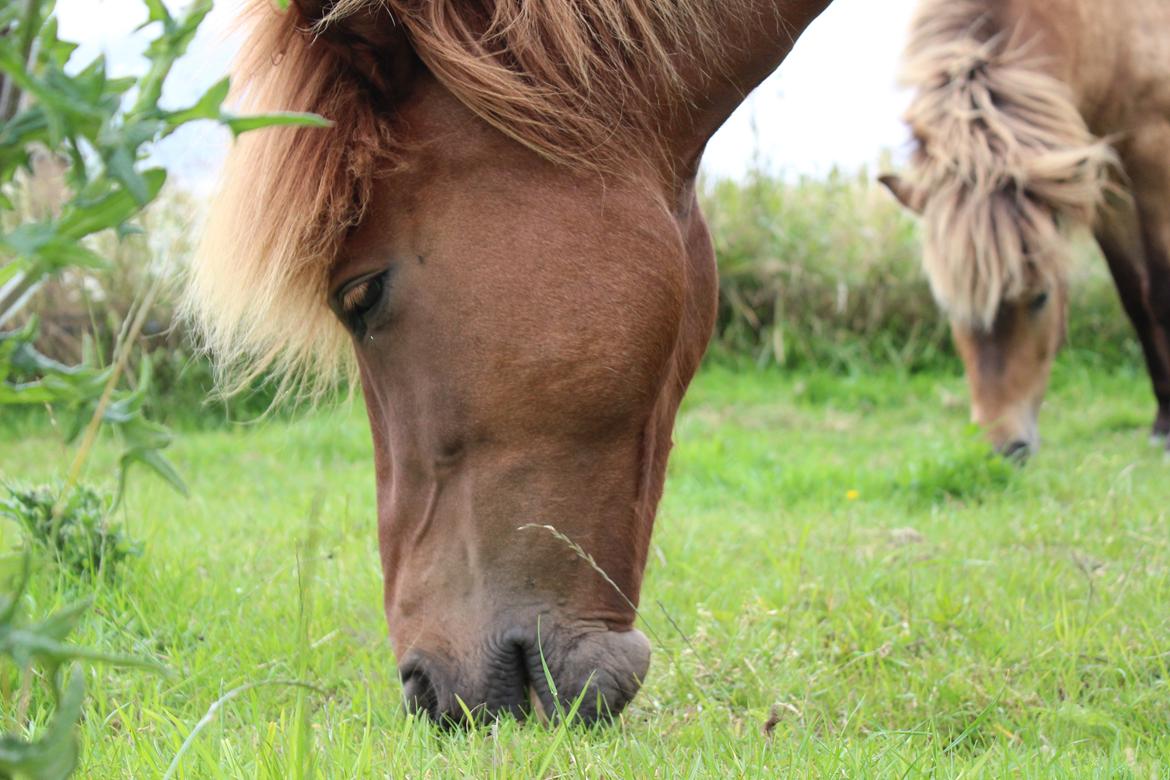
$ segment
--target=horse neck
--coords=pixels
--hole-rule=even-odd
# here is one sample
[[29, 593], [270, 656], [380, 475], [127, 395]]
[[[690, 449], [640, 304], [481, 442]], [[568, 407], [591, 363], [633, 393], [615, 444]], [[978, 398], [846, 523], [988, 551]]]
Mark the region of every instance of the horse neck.
[[1096, 0], [988, 0], [988, 5], [1001, 29], [1013, 31], [1039, 55], [1037, 65], [1069, 87], [1078, 108], [1095, 134], [1105, 135], [1113, 130], [1109, 125], [1110, 114], [1116, 113], [1111, 107], [1116, 96], [1117, 76], [1120, 59], [1134, 44], [1126, 39], [1138, 30], [1128, 30], [1124, 21], [1128, 11], [1125, 4], [1101, 3]]

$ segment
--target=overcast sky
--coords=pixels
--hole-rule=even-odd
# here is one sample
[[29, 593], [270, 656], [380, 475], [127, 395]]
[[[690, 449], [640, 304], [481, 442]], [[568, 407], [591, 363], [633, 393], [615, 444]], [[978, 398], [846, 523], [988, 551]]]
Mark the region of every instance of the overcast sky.
[[[739, 176], [755, 157], [784, 174], [823, 173], [834, 166], [852, 169], [875, 163], [884, 148], [897, 152], [904, 147], [905, 135], [899, 119], [906, 98], [895, 87], [897, 65], [914, 0], [838, 0], [809, 28], [783, 66], [755, 92], [712, 141], [704, 162], [707, 173], [722, 176]], [[141, 71], [144, 37], [131, 32], [146, 18], [141, 0], [58, 0], [61, 36], [83, 44], [77, 59], [83, 62], [104, 51], [115, 76]], [[185, 61], [176, 68], [165, 97], [175, 105], [190, 102], [225, 73], [235, 50], [229, 31], [238, 0], [220, 0]], [[228, 140], [222, 130], [206, 125], [186, 129], [167, 141], [159, 156], [176, 169], [177, 178], [186, 186], [205, 191], [212, 181]], [[184, 3], [168, 0], [167, 6], [181, 7]]]

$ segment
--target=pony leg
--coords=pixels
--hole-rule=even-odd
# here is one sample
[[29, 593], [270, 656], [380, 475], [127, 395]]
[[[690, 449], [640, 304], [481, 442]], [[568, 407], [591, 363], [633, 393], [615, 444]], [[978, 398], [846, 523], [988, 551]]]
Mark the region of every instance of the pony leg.
[[1126, 146], [1124, 160], [1131, 183], [1144, 258], [1144, 283], [1140, 286], [1144, 305], [1149, 314], [1147, 360], [1151, 351], [1158, 364], [1157, 370], [1151, 362], [1151, 377], [1159, 404], [1159, 413], [1154, 425], [1154, 436], [1167, 439], [1170, 446], [1170, 357], [1170, 125], [1162, 118], [1133, 133]]
[[1127, 200], [1122, 202], [1112, 202], [1100, 217], [1094, 231], [1097, 242], [1106, 259], [1123, 306], [1139, 338], [1157, 402], [1158, 408], [1152, 431], [1153, 440], [1158, 444], [1170, 431], [1170, 353], [1163, 349], [1164, 336], [1148, 303], [1149, 274], [1137, 216], [1132, 203]]

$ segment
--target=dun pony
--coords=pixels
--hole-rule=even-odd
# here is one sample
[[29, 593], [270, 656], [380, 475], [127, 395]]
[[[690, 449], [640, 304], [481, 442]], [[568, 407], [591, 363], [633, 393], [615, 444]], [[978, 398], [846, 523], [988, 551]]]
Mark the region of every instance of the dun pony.
[[1046, 72], [1042, 54], [1018, 33], [996, 30], [985, 2], [978, 0], [932, 0], [921, 5], [912, 25], [902, 82], [916, 92], [905, 118], [915, 138], [915, 157], [908, 183], [910, 206], [925, 210], [924, 263], [935, 296], [954, 320], [989, 331], [1002, 301], [1015, 299], [1028, 291], [1063, 282], [1062, 223], [1092, 224], [1115, 158], [1108, 144], [1092, 136], [1075, 104], [1069, 87]]
[[955, 344], [966, 369], [973, 420], [984, 427], [997, 450], [1015, 457], [1026, 458], [1039, 444], [1038, 418], [1056, 354], [1063, 344], [1069, 300], [1067, 263], [1074, 256], [1067, 228], [1090, 227], [1142, 345], [1159, 408], [1152, 431], [1161, 438], [1170, 430], [1170, 269], [1166, 238], [1170, 148], [1169, 48], [1170, 4], [1157, 0], [1106, 4], [1089, 0], [921, 0], [907, 48], [904, 81], [915, 93], [906, 118], [917, 144], [905, 176], [887, 175], [881, 179], [902, 203], [923, 217], [924, 265], [937, 298], [950, 317]]

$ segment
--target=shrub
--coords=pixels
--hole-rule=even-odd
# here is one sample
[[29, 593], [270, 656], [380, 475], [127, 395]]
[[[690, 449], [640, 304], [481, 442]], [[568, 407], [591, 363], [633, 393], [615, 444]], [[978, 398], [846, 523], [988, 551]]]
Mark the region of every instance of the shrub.
[[[71, 286], [85, 302], [92, 270], [112, 267], [107, 253], [142, 231], [133, 222], [163, 189], [167, 171], [144, 164], [151, 145], [191, 121], [214, 120], [238, 133], [274, 124], [324, 124], [320, 117], [292, 114], [237, 118], [222, 108], [230, 87], [224, 78], [191, 105], [175, 109], [159, 104], [165, 82], [211, 8], [211, 0], [195, 0], [185, 12], [173, 16], [161, 0], [143, 0], [154, 35], [145, 53], [149, 65], [141, 77], [109, 78], [102, 56], [79, 68], [70, 63], [77, 47], [59, 38], [53, 0], [25, 0], [0, 4], [0, 329], [0, 382], [0, 408], [57, 405], [71, 412], [70, 438], [81, 440], [58, 498], [51, 491], [11, 492], [1, 511], [17, 520], [35, 543], [47, 547], [68, 567], [83, 573], [110, 572], [136, 548], [106, 520], [110, 503], [86, 489], [73, 490], [101, 426], [116, 428], [124, 446], [118, 469], [123, 483], [128, 465], [142, 462], [180, 490], [184, 485], [161, 452], [171, 443], [171, 433], [142, 414], [150, 388], [151, 360], [133, 357], [135, 343], [150, 327], [165, 275], [157, 269], [145, 270], [146, 280], [123, 289], [99, 289], [102, 302], [122, 300], [121, 308], [109, 307], [102, 327], [84, 328], [79, 347], [56, 358], [38, 349], [38, 318], [28, 315], [27, 304], [58, 281]], [[68, 647], [62, 642], [88, 605], [75, 605], [34, 626], [18, 627], [15, 613], [28, 579], [27, 555], [25, 574], [15, 595], [0, 604], [0, 653], [15, 661], [30, 684], [34, 661], [44, 668], [57, 707], [54, 719], [41, 741], [31, 743], [13, 735], [0, 736], [0, 778], [19, 776], [55, 780], [71, 773], [76, 763], [75, 724], [80, 715], [84, 677], [75, 671], [64, 684], [59, 671], [69, 659], [113, 660], [101, 654]], [[12, 719], [23, 728], [26, 711]]]
[[16, 522], [34, 544], [51, 554], [62, 568], [80, 577], [102, 576], [113, 578], [121, 564], [130, 558], [141, 555], [142, 545], [130, 538], [120, 525], [109, 520], [113, 503], [88, 486], [80, 486], [61, 498], [61, 491], [42, 487], [23, 490], [8, 486], [8, 496], [0, 499], [0, 514]]
[[[717, 328], [712, 353], [718, 358], [745, 354], [758, 363], [856, 372], [890, 366], [910, 371], [953, 366], [954, 354], [945, 317], [934, 302], [921, 265], [917, 223], [864, 171], [852, 175], [834, 171], [824, 179], [802, 178], [791, 181], [756, 168], [741, 181], [723, 180], [704, 183], [701, 196], [716, 246], [721, 284]], [[1087, 239], [1079, 244], [1070, 271], [1070, 347], [1086, 358], [1111, 365], [1139, 360], [1136, 341], [1120, 308], [1105, 265]]]
[[13, 735], [0, 735], [0, 778], [24, 778], [28, 780], [63, 780], [75, 770], [79, 754], [75, 725], [81, 716], [84, 693], [84, 673], [74, 665], [75, 661], [96, 661], [109, 664], [159, 669], [155, 663], [69, 645], [66, 640], [88, 609], [89, 601], [75, 602], [37, 623], [21, 619], [20, 605], [25, 596], [30, 574], [28, 555], [13, 593], [0, 595], [0, 656], [18, 668], [29, 691], [35, 677], [48, 687], [54, 706], [52, 718], [39, 732], [35, 741], [26, 741]]

